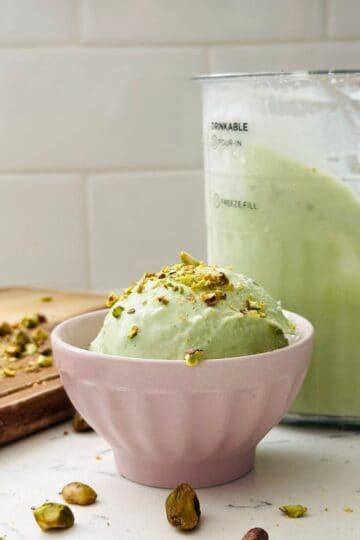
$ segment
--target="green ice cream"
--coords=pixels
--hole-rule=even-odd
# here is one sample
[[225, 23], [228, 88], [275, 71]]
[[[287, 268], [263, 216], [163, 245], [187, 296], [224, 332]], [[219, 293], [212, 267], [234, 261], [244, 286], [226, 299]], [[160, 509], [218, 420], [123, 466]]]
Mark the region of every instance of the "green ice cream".
[[244, 151], [241, 162], [234, 159], [227, 170], [227, 174], [206, 172], [208, 194], [207, 207], [209, 260], [218, 264], [231, 264], [257, 279], [276, 297], [281, 298], [284, 306], [309, 318], [315, 327], [315, 356], [302, 390], [293, 406], [294, 412], [324, 415], [338, 415], [360, 417], [360, 361], [358, 340], [360, 315], [360, 203], [355, 194], [345, 182], [283, 156], [263, 146], [249, 144]]
[[228, 268], [220, 268], [200, 263], [185, 253], [181, 254], [182, 263], [163, 268], [159, 273], [147, 273], [136, 283], [124, 291], [120, 297], [112, 295], [108, 301], [110, 310], [98, 335], [90, 346], [90, 350], [109, 354], [140, 358], [183, 359], [190, 365], [194, 365], [201, 359], [225, 358], [265, 352], [286, 346], [288, 342], [285, 334], [294, 333], [294, 328], [284, 315], [279, 304], [259, 285], [250, 278], [234, 272]]

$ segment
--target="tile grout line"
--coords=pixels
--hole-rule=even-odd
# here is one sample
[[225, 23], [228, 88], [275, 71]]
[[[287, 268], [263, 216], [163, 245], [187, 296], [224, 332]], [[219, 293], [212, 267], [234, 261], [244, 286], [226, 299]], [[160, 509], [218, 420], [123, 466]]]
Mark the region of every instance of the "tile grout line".
[[329, 11], [329, 7], [328, 0], [324, 0], [323, 14], [324, 18], [324, 25], [323, 29], [324, 35], [324, 39], [328, 42], [329, 42], [333, 41], [329, 35], [328, 24]]
[[77, 0], [79, 1], [75, 1], [74, 12], [74, 19], [75, 17], [74, 26], [74, 45], [78, 45], [77, 46], [81, 45], [82, 25], [83, 4], [82, 0]]
[[0, 43], [0, 50], [43, 50], [47, 49], [58, 50], [65, 49], [92, 50], [96, 49], [103, 50], [137, 50], [141, 49], [162, 51], [160, 50], [179, 49], [177, 50], [191, 49], [200, 49], [205, 47], [212, 48], [235, 47], [249, 47], [279, 45], [313, 45], [325, 43], [359, 43], [360, 39], [353, 37], [337, 37], [334, 39], [328, 36], [326, 31], [326, 35], [315, 39], [281, 40], [270, 40], [238, 41], [209, 42], [167, 43], [122, 43], [80, 42], [73, 43], [63, 42], [56, 42], [38, 43], [34, 42], [12, 43]]
[[89, 176], [104, 175], [124, 175], [128, 174], [132, 175], [139, 174], [171, 174], [191, 172], [195, 172], [202, 169], [202, 164], [200, 163], [197, 165], [186, 167], [187, 166], [182, 166], [175, 168], [157, 166], [159, 167], [129, 168], [98, 169], [94, 168], [90, 170], [65, 169], [65, 170], [57, 169], [59, 170], [48, 169], [26, 169], [22, 170], [4, 169], [0, 169], [0, 178], [3, 176], [23, 176], [44, 175], [52, 176], [67, 175], [79, 175], [89, 177]]
[[83, 217], [84, 235], [85, 245], [84, 247], [87, 273], [86, 286], [87, 289], [92, 290], [93, 285], [92, 278], [92, 268], [91, 245], [90, 213], [89, 202], [88, 176], [84, 175], [81, 175], [81, 182], [83, 197]]

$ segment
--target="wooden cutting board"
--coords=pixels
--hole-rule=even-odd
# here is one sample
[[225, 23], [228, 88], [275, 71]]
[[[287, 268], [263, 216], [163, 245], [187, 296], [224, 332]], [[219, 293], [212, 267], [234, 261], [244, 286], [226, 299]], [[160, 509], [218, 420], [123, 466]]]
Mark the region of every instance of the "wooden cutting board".
[[[15, 377], [5, 377], [0, 379], [0, 445], [7, 443], [56, 423], [69, 417], [73, 414], [73, 408], [66, 395], [55, 367], [54, 366], [35, 372], [19, 371]], [[0, 288], [0, 323], [4, 321], [15, 323], [21, 320], [26, 313], [40, 313], [45, 315], [47, 319], [47, 327], [50, 331], [57, 324], [65, 319], [87, 311], [104, 308], [105, 296], [88, 292], [82, 293], [38, 288], [16, 287]]]

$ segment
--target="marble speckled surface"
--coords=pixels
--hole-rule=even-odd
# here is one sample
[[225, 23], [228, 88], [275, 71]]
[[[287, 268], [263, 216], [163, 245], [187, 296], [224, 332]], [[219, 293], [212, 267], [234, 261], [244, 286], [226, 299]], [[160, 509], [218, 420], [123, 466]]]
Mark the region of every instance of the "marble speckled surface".
[[[360, 432], [342, 431], [326, 428], [280, 426], [274, 429], [258, 446], [256, 470], [243, 479], [223, 486], [198, 490], [203, 515], [201, 525], [193, 537], [206, 540], [239, 539], [250, 527], [261, 526], [268, 530], [271, 540], [302, 540], [306, 539], [327, 540], [360, 540]], [[0, 449], [0, 534], [8, 540], [35, 540], [46, 538], [34, 522], [30, 506], [42, 504], [45, 500], [62, 501], [58, 493], [66, 483], [77, 480], [91, 484], [98, 493], [98, 503], [89, 507], [73, 507], [76, 523], [73, 529], [56, 533], [54, 537], [83, 540], [134, 539], [149, 540], [180, 538], [179, 533], [168, 525], [164, 512], [164, 503], [168, 490], [155, 489], [138, 485], [118, 476], [115, 472], [112, 454], [105, 442], [94, 433], [74, 434], [68, 424], [63, 424], [39, 434]], [[308, 517], [295, 520], [282, 516], [277, 506], [299, 502], [309, 507]], [[352, 507], [353, 513], [344, 512], [344, 507]]]

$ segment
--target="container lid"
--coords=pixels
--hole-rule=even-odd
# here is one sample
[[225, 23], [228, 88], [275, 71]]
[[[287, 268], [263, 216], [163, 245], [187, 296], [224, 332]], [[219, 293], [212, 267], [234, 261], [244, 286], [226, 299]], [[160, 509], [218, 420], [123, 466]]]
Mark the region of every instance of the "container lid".
[[304, 79], [321, 76], [326, 76], [333, 77], [351, 75], [360, 75], [360, 69], [342, 69], [330, 70], [297, 71], [261, 72], [248, 72], [228, 73], [202, 74], [193, 77], [193, 80], [206, 81], [210, 81], [228, 79], [234, 79], [241, 78], [241, 79], [277, 77], [291, 77], [300, 79]]

